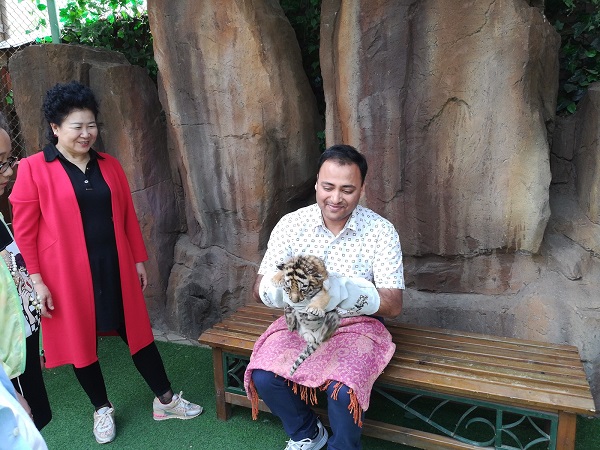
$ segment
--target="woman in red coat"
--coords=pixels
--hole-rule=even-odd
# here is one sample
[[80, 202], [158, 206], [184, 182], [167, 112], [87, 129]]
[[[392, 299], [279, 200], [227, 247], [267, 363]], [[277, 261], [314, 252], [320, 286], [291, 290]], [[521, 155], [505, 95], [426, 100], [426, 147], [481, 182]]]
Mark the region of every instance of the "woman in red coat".
[[96, 152], [92, 147], [98, 135], [97, 120], [98, 106], [92, 90], [76, 81], [65, 84], [58, 84], [47, 92], [43, 108], [49, 127], [49, 144], [40, 152], [22, 160], [11, 196], [15, 237], [36, 287], [42, 306], [42, 332], [47, 367], [73, 364], [76, 377], [94, 405], [94, 435], [98, 443], [112, 442], [116, 434], [113, 405], [109, 402], [97, 355], [97, 333], [115, 330], [128, 345], [136, 367], [156, 396], [152, 406], [155, 420], [174, 418], [188, 419], [200, 415], [202, 408], [173, 393], [154, 340], [143, 295], [147, 280], [144, 264], [147, 254], [135, 212], [128, 182], [119, 162], [108, 154]]

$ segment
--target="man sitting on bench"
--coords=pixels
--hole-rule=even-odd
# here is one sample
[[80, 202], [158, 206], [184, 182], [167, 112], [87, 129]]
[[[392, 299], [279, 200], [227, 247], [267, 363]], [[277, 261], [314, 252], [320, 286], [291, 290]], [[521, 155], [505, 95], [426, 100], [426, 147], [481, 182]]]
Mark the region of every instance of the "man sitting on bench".
[[[316, 255], [324, 260], [328, 271], [343, 276], [351, 284], [353, 277], [362, 279], [360, 285], [366, 280], [374, 285], [364, 292], [370, 306], [366, 311], [360, 307], [340, 310], [343, 318], [339, 330], [302, 363], [293, 376], [288, 375], [291, 365], [307, 344], [295, 333], [288, 331], [284, 318], [277, 319], [256, 342], [245, 376], [245, 387], [253, 406], [253, 416], [258, 414], [258, 394], [274, 414], [282, 420], [285, 431], [290, 437], [286, 450], [319, 450], [327, 444], [329, 450], [361, 449], [361, 429], [364, 412], [368, 407], [371, 389], [375, 381], [392, 358], [395, 348], [390, 335], [380, 320], [362, 314], [393, 318], [401, 314], [404, 285], [402, 255], [398, 234], [391, 223], [374, 212], [357, 204], [365, 187], [367, 163], [363, 155], [349, 145], [336, 145], [327, 149], [320, 157], [317, 168], [316, 197], [317, 203], [284, 216], [273, 230], [254, 285], [253, 293], [256, 300], [269, 306], [282, 307], [275, 298], [285, 294], [273, 295], [272, 276], [277, 270], [277, 266], [292, 257], [302, 254]], [[328, 395], [328, 415], [333, 434], [331, 438], [309, 405], [316, 402], [315, 389], [326, 390]]]

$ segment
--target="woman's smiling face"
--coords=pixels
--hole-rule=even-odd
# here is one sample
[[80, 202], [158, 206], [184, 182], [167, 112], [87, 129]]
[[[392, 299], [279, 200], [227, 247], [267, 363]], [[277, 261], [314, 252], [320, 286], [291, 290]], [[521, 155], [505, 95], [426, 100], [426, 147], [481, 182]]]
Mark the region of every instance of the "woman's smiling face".
[[95, 142], [98, 135], [98, 130], [94, 113], [88, 109], [75, 109], [67, 115], [60, 125], [51, 123], [52, 129], [58, 140], [57, 147], [64, 155], [65, 151], [69, 156], [74, 157], [81, 156], [87, 153]]

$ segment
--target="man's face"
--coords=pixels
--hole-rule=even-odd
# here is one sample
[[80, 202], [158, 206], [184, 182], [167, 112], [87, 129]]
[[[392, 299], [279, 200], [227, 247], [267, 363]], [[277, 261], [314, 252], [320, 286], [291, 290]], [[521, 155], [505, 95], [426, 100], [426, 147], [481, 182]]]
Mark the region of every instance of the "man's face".
[[352, 212], [358, 204], [361, 195], [364, 189], [361, 178], [360, 170], [357, 164], [352, 163], [340, 165], [338, 161], [332, 160], [327, 160], [322, 165], [319, 171], [316, 185], [315, 186], [317, 203], [321, 210], [326, 227], [336, 235], [342, 230]]

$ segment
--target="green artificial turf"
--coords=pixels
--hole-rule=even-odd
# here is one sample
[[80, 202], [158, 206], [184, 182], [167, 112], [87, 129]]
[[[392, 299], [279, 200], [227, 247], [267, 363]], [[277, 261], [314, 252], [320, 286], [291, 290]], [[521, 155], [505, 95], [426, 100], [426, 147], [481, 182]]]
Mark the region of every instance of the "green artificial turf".
[[[233, 407], [232, 417], [227, 423], [217, 419], [216, 414], [211, 350], [205, 348], [167, 343], [157, 342], [173, 387], [176, 392], [183, 390], [185, 399], [204, 405], [204, 412], [200, 417], [190, 420], [170, 420], [157, 422], [152, 419], [152, 405], [153, 395], [134, 367], [125, 344], [117, 337], [102, 337], [99, 343], [99, 356], [110, 399], [116, 410], [117, 435], [115, 441], [101, 447], [107, 449], [186, 449], [229, 450], [281, 450], [285, 447], [287, 438], [278, 419], [270, 414], [261, 412], [257, 421], [252, 420], [249, 408]], [[45, 379], [53, 412], [53, 420], [42, 432], [50, 450], [85, 449], [99, 449], [92, 434], [93, 408], [76, 380], [71, 367], [61, 367], [45, 371]], [[576, 450], [600, 450], [600, 419], [590, 419], [579, 417], [578, 422]], [[363, 436], [363, 450], [403, 450], [409, 447]], [[374, 399], [372, 409], [377, 408], [377, 403]]]

